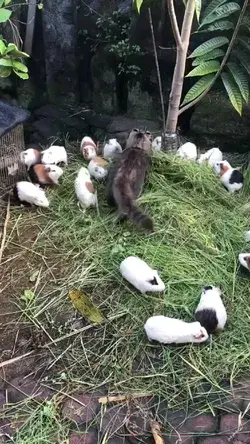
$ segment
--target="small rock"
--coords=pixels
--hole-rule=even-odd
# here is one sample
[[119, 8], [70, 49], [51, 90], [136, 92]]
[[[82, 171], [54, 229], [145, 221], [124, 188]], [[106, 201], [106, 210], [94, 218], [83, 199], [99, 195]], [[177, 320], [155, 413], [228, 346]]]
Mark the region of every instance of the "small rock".
[[0, 409], [3, 408], [6, 402], [6, 400], [4, 394], [0, 392]]
[[228, 439], [225, 437], [213, 436], [215, 437], [210, 437], [199, 439], [197, 444], [228, 444]]
[[22, 401], [27, 397], [31, 397], [41, 402], [52, 397], [54, 393], [52, 389], [49, 389], [40, 385], [40, 383], [32, 378], [23, 378], [21, 379], [17, 377], [11, 381], [8, 385], [7, 389], [8, 393], [8, 400], [10, 403], [14, 403]]
[[85, 433], [81, 433], [73, 432], [69, 435], [69, 444], [96, 444], [98, 441], [98, 436], [97, 431], [96, 431], [92, 430], [94, 431], [89, 431]]
[[110, 437], [111, 437], [118, 432], [121, 432], [121, 430], [125, 424], [128, 417], [128, 411], [126, 406], [121, 406], [117, 405], [119, 406], [114, 406], [107, 409], [104, 415], [100, 420], [100, 430], [102, 434], [106, 434]]
[[185, 421], [184, 426], [179, 429], [180, 433], [185, 429], [185, 432], [193, 433], [197, 434], [204, 433], [211, 433], [216, 431], [217, 429], [217, 418], [210, 414], [199, 414], [191, 418], [189, 418]]
[[149, 414], [147, 410], [139, 410], [139, 411], [132, 413], [129, 417], [126, 423], [126, 427], [129, 433], [130, 434], [135, 437], [139, 436], [143, 436], [149, 432], [150, 428], [150, 421]]
[[[108, 439], [107, 444], [128, 444], [131, 442], [124, 436], [120, 436], [116, 435]], [[138, 440], [137, 443], [138, 444], [139, 444]]]
[[220, 430], [223, 433], [229, 437], [233, 436], [237, 440], [242, 442], [243, 443], [249, 443], [250, 441], [250, 421], [244, 418], [240, 419], [239, 415], [235, 414], [226, 414], [221, 417]]
[[88, 394], [75, 394], [73, 399], [66, 399], [63, 404], [62, 409], [62, 416], [65, 418], [75, 422], [77, 424], [84, 424], [89, 422], [95, 417], [98, 410], [99, 405], [97, 396]]

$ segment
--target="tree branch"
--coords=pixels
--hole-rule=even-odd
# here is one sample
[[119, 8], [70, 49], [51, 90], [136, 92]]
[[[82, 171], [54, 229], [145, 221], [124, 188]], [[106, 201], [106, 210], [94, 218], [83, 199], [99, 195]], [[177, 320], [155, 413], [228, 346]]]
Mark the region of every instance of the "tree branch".
[[177, 47], [182, 48], [182, 42], [180, 33], [177, 21], [174, 5], [174, 0], [167, 0], [168, 11], [170, 19], [172, 29], [176, 43]]
[[248, 1], [250, 0], [244, 0], [244, 3], [240, 14], [235, 28], [230, 42], [228, 46], [227, 50], [221, 63], [220, 67], [215, 76], [211, 84], [204, 90], [202, 94], [191, 102], [184, 106], [180, 109], [178, 115], [182, 114], [184, 112], [196, 104], [205, 97], [208, 92], [209, 92], [221, 73], [226, 64], [229, 57], [240, 27], [243, 18], [247, 7], [248, 5]]
[[157, 74], [159, 90], [161, 105], [162, 110], [163, 128], [163, 134], [165, 134], [165, 111], [163, 94], [162, 87], [161, 77], [159, 65], [157, 52], [153, 26], [151, 10], [152, 9], [148, 8], [149, 20], [152, 38], [153, 47]]

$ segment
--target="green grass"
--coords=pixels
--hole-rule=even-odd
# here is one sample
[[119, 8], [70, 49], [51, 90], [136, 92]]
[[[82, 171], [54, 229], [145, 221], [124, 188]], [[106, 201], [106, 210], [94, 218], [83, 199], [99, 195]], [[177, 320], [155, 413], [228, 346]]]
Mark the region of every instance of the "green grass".
[[[121, 225], [117, 224], [115, 214], [106, 204], [104, 183], [97, 184], [100, 216], [91, 208], [84, 215], [77, 206], [73, 182], [81, 160], [73, 160], [65, 173], [63, 184], [57, 189], [50, 191], [51, 206], [36, 219], [40, 232], [32, 250], [36, 257], [34, 270], [42, 266], [38, 284], [34, 285], [36, 298], [23, 309], [38, 329], [41, 324], [54, 340], [58, 339], [57, 347], [53, 347], [54, 359], [50, 367], [56, 372], [61, 365], [73, 387], [79, 385], [93, 389], [105, 385], [112, 391], [121, 393], [139, 391], [163, 396], [168, 400], [170, 408], [176, 408], [199, 394], [199, 387], [202, 382], [208, 382], [218, 391], [221, 380], [226, 378], [235, 381], [248, 372], [250, 363], [249, 340], [250, 314], [250, 288], [248, 279], [238, 274], [237, 253], [248, 249], [244, 239], [244, 231], [249, 229], [249, 218], [244, 206], [249, 200], [247, 190], [231, 197], [224, 189], [209, 167], [194, 164], [159, 153], [153, 159], [153, 165], [140, 204], [154, 220], [156, 231], [150, 236], [127, 222]], [[228, 314], [228, 323], [225, 330], [208, 345], [164, 346], [148, 343], [143, 326], [149, 316], [159, 314], [177, 317], [192, 322], [203, 284], [219, 285], [223, 291], [223, 298]], [[166, 293], [143, 296], [122, 279], [119, 273], [119, 264], [127, 255], [138, 255], [159, 271], [161, 277], [166, 285]], [[105, 320], [102, 325], [84, 330], [77, 334], [72, 325], [72, 306], [67, 294], [71, 288], [81, 288], [90, 295], [92, 300], [103, 312]], [[20, 233], [27, 225], [30, 214], [26, 213], [17, 221]], [[68, 321], [57, 319], [64, 314], [68, 312]], [[88, 327], [89, 323], [84, 321], [79, 328]]]

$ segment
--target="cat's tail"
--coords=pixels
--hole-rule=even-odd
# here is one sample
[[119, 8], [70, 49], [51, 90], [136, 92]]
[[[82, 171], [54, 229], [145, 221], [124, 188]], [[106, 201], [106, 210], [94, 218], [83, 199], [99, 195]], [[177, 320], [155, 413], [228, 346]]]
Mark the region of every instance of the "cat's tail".
[[154, 228], [152, 219], [136, 206], [134, 203], [130, 193], [129, 190], [124, 190], [123, 188], [123, 192], [119, 200], [120, 206], [119, 204], [119, 209], [122, 214], [127, 216], [130, 219], [139, 227], [149, 231], [152, 232], [154, 231]]

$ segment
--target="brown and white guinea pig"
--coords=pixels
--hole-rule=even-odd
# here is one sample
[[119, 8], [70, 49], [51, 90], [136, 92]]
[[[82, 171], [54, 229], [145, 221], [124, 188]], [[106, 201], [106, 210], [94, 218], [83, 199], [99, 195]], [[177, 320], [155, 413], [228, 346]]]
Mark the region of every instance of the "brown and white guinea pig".
[[26, 165], [27, 169], [28, 170], [29, 170], [31, 166], [35, 165], [41, 162], [42, 153], [38, 150], [33, 148], [30, 148], [26, 150], [21, 152], [21, 162], [22, 162]]
[[206, 330], [209, 335], [216, 332], [223, 330], [227, 320], [227, 315], [226, 310], [221, 298], [221, 292], [220, 288], [213, 286], [208, 285], [203, 288], [199, 303], [196, 309], [195, 314], [195, 318]]
[[91, 137], [85, 136], [82, 140], [80, 146], [80, 151], [82, 155], [85, 159], [90, 160], [97, 156], [97, 146]]
[[222, 183], [229, 192], [232, 193], [239, 190], [243, 187], [244, 177], [242, 173], [238, 170], [233, 168], [232, 167], [229, 162], [225, 160], [226, 161], [213, 162], [213, 166], [215, 173], [219, 176]]
[[32, 182], [32, 183], [36, 183], [42, 185], [42, 186], [47, 185], [59, 185], [59, 180], [60, 178], [63, 174], [63, 169], [56, 165], [38, 164], [33, 166], [32, 166], [29, 171], [29, 176]]

